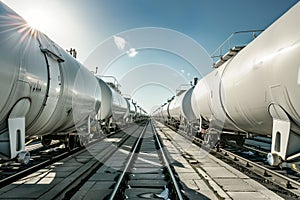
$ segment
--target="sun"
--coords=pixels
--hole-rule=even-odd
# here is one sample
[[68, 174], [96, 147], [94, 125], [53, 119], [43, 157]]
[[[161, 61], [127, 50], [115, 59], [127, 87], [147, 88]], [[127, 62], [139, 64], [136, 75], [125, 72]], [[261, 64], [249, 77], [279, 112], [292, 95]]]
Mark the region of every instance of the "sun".
[[47, 31], [47, 18], [45, 18], [45, 14], [38, 10], [34, 10], [36, 11], [29, 12], [31, 13], [25, 16], [24, 17], [28, 24], [32, 29], [38, 30], [43, 32]]
[[28, 25], [33, 29], [39, 30], [42, 31], [41, 29], [43, 29], [43, 27], [40, 19], [36, 18], [36, 19], [27, 20]]

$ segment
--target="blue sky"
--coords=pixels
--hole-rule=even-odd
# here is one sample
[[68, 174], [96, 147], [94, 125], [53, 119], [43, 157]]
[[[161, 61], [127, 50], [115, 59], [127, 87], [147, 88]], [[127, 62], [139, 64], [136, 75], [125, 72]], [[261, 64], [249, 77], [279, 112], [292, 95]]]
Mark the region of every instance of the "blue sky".
[[[298, 1], [296, 0], [203, 0], [53, 0], [49, 1], [45, 0], [4, 0], [5, 3], [22, 15], [26, 19], [34, 17], [33, 9], [39, 9], [45, 16], [35, 16], [39, 18], [46, 18], [44, 23], [46, 27], [49, 21], [59, 24], [58, 29], [56, 29], [51, 25], [44, 31], [59, 44], [64, 47], [74, 46], [78, 48], [80, 58], [83, 62], [88, 53], [96, 44], [117, 33], [130, 29], [140, 27], [161, 27], [173, 29], [188, 35], [197, 41], [211, 53], [220, 44], [233, 32], [241, 30], [256, 29], [264, 29], [280, 16]], [[51, 21], [49, 18], [55, 18]]]
[[[4, 0], [3, 2], [15, 10], [30, 23], [34, 24], [58, 44], [65, 49], [72, 47], [76, 48], [78, 52], [78, 60], [84, 63], [91, 53], [104, 41], [112, 38], [122, 32], [137, 28], [150, 27], [157, 27], [169, 29], [176, 31], [185, 35], [196, 42], [201, 46], [210, 54], [232, 33], [236, 31], [254, 29], [265, 29], [298, 1], [294, 0], [174, 0], [50, 0]], [[193, 67], [182, 58], [176, 58], [169, 52], [162, 53], [156, 49], [142, 52], [138, 48], [136, 58], [140, 61], [133, 61], [134, 58], [126, 58], [126, 54], [115, 62], [107, 72], [111, 75], [116, 75], [118, 79], [125, 75], [125, 70], [129, 71], [133, 68], [141, 65], [149, 67], [149, 63], [154, 63], [164, 65], [174, 69], [179, 75], [183, 75], [188, 80], [193, 78]], [[163, 89], [166, 85], [159, 88], [159, 84], [149, 84], [142, 89], [135, 90], [135, 96], [148, 111], [151, 110], [151, 105], [163, 103], [169, 95], [173, 95], [169, 90]], [[204, 75], [210, 71], [210, 66], [203, 66], [202, 75]], [[118, 70], [118, 65], [123, 67], [122, 70]], [[141, 76], [146, 78], [147, 74], [141, 74]], [[128, 41], [132, 44], [136, 44], [135, 41]], [[170, 77], [170, 81], [177, 81], [172, 79]]]

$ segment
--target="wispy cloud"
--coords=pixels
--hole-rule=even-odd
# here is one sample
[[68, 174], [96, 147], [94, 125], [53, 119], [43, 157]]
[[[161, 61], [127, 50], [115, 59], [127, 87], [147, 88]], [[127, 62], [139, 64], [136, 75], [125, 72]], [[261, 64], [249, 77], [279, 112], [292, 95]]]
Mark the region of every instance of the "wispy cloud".
[[118, 49], [123, 50], [125, 49], [125, 46], [127, 42], [126, 41], [124, 38], [117, 36], [113, 36], [114, 40], [114, 42], [116, 45]]
[[134, 57], [139, 53], [135, 50], [137, 49], [132, 48], [130, 49], [126, 52], [129, 57]]
[[[113, 36], [114, 42], [118, 49], [124, 51], [126, 51], [126, 54], [130, 57], [132, 58], [135, 57], [138, 53], [135, 48], [130, 48], [130, 44], [122, 37], [118, 36]], [[130, 50], [127, 50], [128, 49]]]

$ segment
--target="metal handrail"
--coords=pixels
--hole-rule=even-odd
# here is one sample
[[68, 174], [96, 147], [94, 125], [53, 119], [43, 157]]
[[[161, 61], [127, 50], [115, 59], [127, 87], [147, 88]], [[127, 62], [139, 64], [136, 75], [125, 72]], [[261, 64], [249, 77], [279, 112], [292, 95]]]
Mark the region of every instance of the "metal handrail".
[[183, 92], [186, 91], [191, 88], [191, 85], [189, 84], [183, 84], [179, 85], [180, 86], [176, 89], [175, 93], [177, 97], [178, 96]]
[[[233, 38], [237, 35], [243, 34], [247, 34], [252, 33], [253, 38], [252, 39], [251, 41], [246, 44], [239, 45], [242, 46], [246, 45], [248, 44], [256, 38], [263, 30], [248, 30], [246, 31], [238, 31], [231, 34], [216, 50], [211, 54], [211, 58], [218, 58], [222, 57], [225, 53], [227, 53], [230, 48], [235, 47], [232, 44], [232, 42]], [[227, 46], [226, 51], [222, 51], [226, 48], [224, 47]]]
[[116, 77], [115, 77], [111, 75], [97, 75], [95, 76], [100, 78], [107, 83], [109, 82], [104, 80], [108, 78], [109, 78], [113, 80], [114, 81], [109, 83], [111, 83], [115, 86], [118, 91], [121, 86]]

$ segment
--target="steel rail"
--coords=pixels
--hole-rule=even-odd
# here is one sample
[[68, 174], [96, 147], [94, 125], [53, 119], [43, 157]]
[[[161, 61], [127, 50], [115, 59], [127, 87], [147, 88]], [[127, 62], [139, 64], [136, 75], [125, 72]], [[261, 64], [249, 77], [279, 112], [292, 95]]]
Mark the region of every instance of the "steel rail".
[[80, 147], [76, 148], [71, 151], [66, 151], [61, 154], [51, 157], [51, 159], [46, 160], [32, 166], [9, 176], [0, 180], [0, 188], [1, 188], [13, 182], [18, 180], [35, 172], [47, 166], [65, 158], [69, 156], [76, 156], [76, 155], [81, 153], [84, 150], [83, 147]]
[[153, 125], [152, 121], [151, 124], [152, 129], [154, 132], [155, 137], [160, 150], [163, 158], [163, 160], [165, 164], [165, 166], [166, 166], [169, 173], [172, 181], [174, 185], [177, 195], [179, 199], [179, 200], [183, 200], [184, 199], [181, 193], [181, 191], [178, 185], [172, 170], [170, 167], [170, 163], [167, 158], [165, 154], [164, 149], [163, 149], [159, 139], [157, 135], [157, 132]]
[[[237, 155], [236, 154], [224, 149], [220, 148], [221, 151], [230, 156], [237, 162], [241, 162], [242, 161], [246, 166], [250, 166], [251, 170], [257, 172], [255, 173], [262, 176], [266, 179], [280, 186], [294, 194], [300, 196], [300, 184], [299, 182], [292, 179], [279, 173], [265, 167], [259, 164], [242, 157]], [[256, 173], [260, 171], [261, 174]]]
[[117, 182], [112, 193], [111, 194], [109, 199], [112, 200], [114, 199], [117, 193], [117, 191], [118, 191], [123, 180], [125, 175], [126, 174], [129, 167], [132, 162], [133, 158], [142, 138], [148, 125], [149, 121], [147, 123], [141, 132], [141, 133], [138, 139], [137, 140], [133, 150], [130, 156], [124, 169], [122, 173], [119, 177]]
[[[34, 165], [17, 172], [6, 177], [2, 179], [0, 179], [0, 188], [1, 188], [11, 183], [29, 175], [41, 169], [67, 157], [72, 156], [74, 157], [83, 152], [86, 151], [86, 147], [93, 145], [102, 140], [115, 134], [116, 133], [112, 133], [105, 136], [97, 138], [86, 145], [84, 146], [80, 146], [73, 148], [75, 149], [69, 150], [65, 149], [65, 151], [58, 155], [52, 156], [52, 157], [45, 160]], [[60, 143], [50, 144], [49, 148], [51, 148], [54, 146], [59, 144]], [[39, 149], [35, 149], [31, 151], [36, 151]], [[13, 163], [15, 162], [10, 161]], [[43, 148], [45, 147], [40, 147]], [[48, 156], [51, 154], [47, 155]]]
[[[76, 179], [71, 183], [65, 187], [62, 191], [58, 193], [54, 196], [53, 196], [50, 191], [50, 194], [44, 194], [46, 195], [39, 198], [42, 199], [50, 199], [48, 198], [55, 199], [71, 199], [71, 198], [83, 185], [91, 176], [95, 174], [95, 173], [103, 164], [104, 163], [119, 149], [117, 147], [116, 149], [114, 144], [108, 148], [108, 152], [101, 158], [102, 162], [99, 162], [97, 159], [93, 161], [92, 160], [88, 161], [91, 162], [91, 166], [88, 167], [83, 174], [80, 175], [80, 179]], [[121, 141], [119, 141], [117, 145], [115, 145], [118, 147], [122, 146], [131, 136], [132, 135], [126, 134], [126, 136], [122, 137]], [[112, 136], [120, 132], [121, 131], [117, 131], [110, 134], [102, 138], [103, 139], [107, 138], [107, 136]], [[135, 128], [132, 133], [135, 133], [138, 129], [139, 128]], [[97, 145], [97, 143], [94, 144]]]
[[[228, 157], [228, 155], [233, 158], [229, 159], [234, 162], [238, 165], [242, 166], [242, 163], [245, 168], [247, 168], [257, 175], [285, 190], [299, 197], [300, 195], [300, 182], [299, 182], [277, 172], [252, 161], [235, 154], [235, 153], [229, 151], [222, 148], [219, 148], [221, 152], [217, 151], [212, 149], [212, 151], [218, 154], [223, 157]], [[203, 140], [194, 136], [192, 138], [184, 134], [185, 133], [175, 131], [176, 132], [187, 139], [191, 141], [192, 141], [198, 145], [202, 145], [203, 141]], [[171, 127], [167, 127], [169, 128], [174, 131]], [[224, 153], [223, 155], [220, 153], [222, 152]]]

